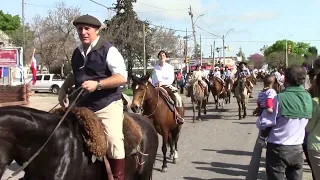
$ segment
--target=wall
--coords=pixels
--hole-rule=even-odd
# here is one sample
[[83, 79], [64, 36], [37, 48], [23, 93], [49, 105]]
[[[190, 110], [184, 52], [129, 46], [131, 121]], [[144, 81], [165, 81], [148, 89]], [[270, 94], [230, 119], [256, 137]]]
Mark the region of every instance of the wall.
[[1, 85], [0, 86], [0, 108], [1, 106], [16, 105], [28, 105], [29, 100], [28, 89], [28, 85], [9, 86]]

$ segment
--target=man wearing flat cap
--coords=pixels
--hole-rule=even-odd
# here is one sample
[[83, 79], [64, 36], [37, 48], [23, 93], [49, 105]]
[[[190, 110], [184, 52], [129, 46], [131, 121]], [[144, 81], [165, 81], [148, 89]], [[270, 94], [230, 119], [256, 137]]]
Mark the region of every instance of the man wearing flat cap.
[[73, 73], [68, 76], [61, 88], [59, 95], [59, 102], [61, 106], [65, 106], [66, 90], [74, 85], [76, 88], [81, 87], [90, 93], [84, 93], [77, 105], [81, 107], [85, 107], [95, 112], [102, 120], [108, 135], [108, 149], [107, 156], [109, 160], [114, 180], [124, 180], [125, 155], [123, 138], [123, 106], [121, 98], [121, 93], [120, 86], [127, 82], [127, 72], [123, 57], [113, 45], [103, 39], [98, 35], [101, 22], [95, 17], [88, 15], [83, 15], [74, 20], [73, 24], [76, 28], [81, 44], [74, 50], [71, 61]]

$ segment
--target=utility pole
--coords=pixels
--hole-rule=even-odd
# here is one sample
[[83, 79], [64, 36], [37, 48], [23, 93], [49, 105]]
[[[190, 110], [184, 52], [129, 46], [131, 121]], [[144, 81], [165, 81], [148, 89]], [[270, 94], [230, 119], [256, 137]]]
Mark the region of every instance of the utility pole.
[[285, 50], [286, 48], [285, 57], [285, 61], [286, 59], [285, 65], [287, 69], [288, 65], [288, 49], [287, 38], [286, 40], [286, 46]]
[[213, 67], [215, 64], [215, 42], [214, 40], [213, 49], [213, 56], [212, 54], [213, 58]]
[[225, 44], [225, 35], [222, 36], [223, 44], [223, 48], [222, 46], [223, 50], [223, 64], [225, 67], [225, 47], [226, 49]]
[[189, 15], [191, 16], [192, 26], [193, 31], [194, 45], [195, 59], [198, 60], [197, 57], [198, 59], [198, 49], [196, 40], [196, 36], [195, 25], [193, 18], [193, 13], [190, 5], [189, 10]]
[[145, 21], [143, 24], [143, 53], [144, 67], [144, 75], [146, 75], [147, 64], [146, 61], [146, 38], [145, 25]]
[[189, 72], [189, 62], [187, 62], [187, 57], [188, 59], [187, 55], [188, 57], [188, 32], [186, 27], [185, 45], [185, 59], [187, 71], [188, 74]]
[[25, 6], [24, 7], [25, 3], [24, 0], [22, 0], [22, 32], [23, 40], [22, 51], [23, 55], [22, 53], [23, 61], [24, 64], [25, 62], [24, 52], [25, 50], [25, 14], [24, 10]]
[[200, 63], [202, 67], [202, 43], [201, 34], [200, 36]]

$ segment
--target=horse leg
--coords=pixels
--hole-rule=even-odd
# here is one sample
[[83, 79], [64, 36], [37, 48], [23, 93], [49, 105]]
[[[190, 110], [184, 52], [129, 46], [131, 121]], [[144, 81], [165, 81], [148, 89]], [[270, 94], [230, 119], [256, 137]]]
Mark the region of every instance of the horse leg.
[[169, 130], [165, 130], [167, 131], [164, 131], [162, 138], [163, 138], [162, 150], [163, 154], [163, 159], [162, 172], [166, 172], [167, 170], [167, 159], [166, 155], [167, 151], [167, 147], [169, 134]]
[[174, 151], [173, 147], [174, 141], [172, 135], [172, 133], [169, 133], [168, 138], [170, 149], [170, 154], [169, 159], [173, 159]]
[[173, 163], [176, 164], [176, 161], [178, 157], [178, 143], [180, 131], [180, 128], [178, 127], [176, 128], [171, 132], [175, 148], [174, 148]]
[[197, 120], [200, 121], [201, 121], [201, 117], [202, 105], [202, 100], [199, 100], [198, 103], [198, 115]]
[[247, 114], [247, 113], [246, 109], [247, 111], [246, 104], [243, 100], [242, 104], [243, 114], [244, 112], [243, 117], [244, 118], [246, 118]]
[[205, 114], [207, 114], [207, 101], [205, 100], [203, 100], [204, 115]]
[[193, 123], [194, 123], [196, 118], [195, 114], [196, 110], [196, 104], [193, 100], [192, 102], [193, 108]]
[[214, 98], [215, 103], [216, 107], [217, 110], [218, 108], [218, 99], [219, 99], [218, 95], [215, 95]]
[[238, 107], [238, 112], [239, 120], [243, 119], [242, 118], [241, 113], [241, 102], [239, 101], [237, 101]]

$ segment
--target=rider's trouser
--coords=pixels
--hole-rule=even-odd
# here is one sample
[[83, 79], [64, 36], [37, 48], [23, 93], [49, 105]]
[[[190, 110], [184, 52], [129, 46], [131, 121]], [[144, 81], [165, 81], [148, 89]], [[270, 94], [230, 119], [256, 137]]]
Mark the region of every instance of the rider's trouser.
[[97, 116], [102, 119], [102, 123], [104, 124], [105, 128], [105, 133], [107, 134], [108, 138], [108, 146], [107, 157], [111, 160], [109, 160], [114, 180], [123, 180], [124, 176], [125, 158], [124, 141], [123, 128], [123, 103], [121, 99], [120, 100], [112, 102], [111, 104], [104, 108], [96, 112]]

